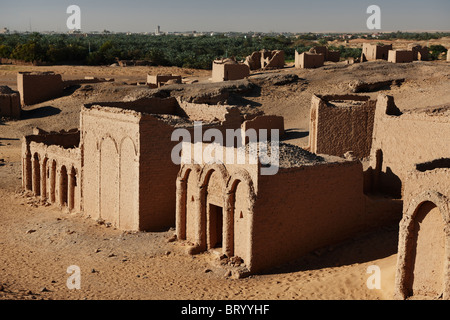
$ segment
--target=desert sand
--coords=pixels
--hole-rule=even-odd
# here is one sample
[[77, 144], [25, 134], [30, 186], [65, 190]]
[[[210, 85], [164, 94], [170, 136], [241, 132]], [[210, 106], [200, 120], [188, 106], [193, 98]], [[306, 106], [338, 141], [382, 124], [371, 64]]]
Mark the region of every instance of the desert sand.
[[[18, 71], [52, 71], [63, 74], [63, 79], [74, 79], [89, 76], [115, 78], [115, 84], [84, 85], [70, 91], [63, 97], [25, 108], [23, 120], [1, 119], [0, 127], [0, 299], [79, 299], [218, 300], [388, 300], [393, 298], [397, 254], [398, 225], [387, 226], [312, 253], [266, 273], [239, 279], [230, 276], [217, 263], [212, 252], [189, 257], [181, 246], [169, 241], [175, 231], [171, 229], [163, 232], [125, 232], [97, 223], [84, 214], [69, 214], [56, 207], [38, 205], [38, 200], [21, 191], [21, 137], [30, 133], [35, 125], [47, 131], [78, 128], [80, 106], [87, 102], [121, 99], [129, 92], [117, 89], [117, 84], [145, 81], [147, 73], [165, 73], [180, 74], [190, 80], [208, 81], [211, 71], [174, 68], [132, 67], [125, 68], [73, 66], [36, 67], [0, 66], [0, 84], [16, 89], [16, 75]], [[402, 110], [446, 104], [450, 101], [450, 63], [441, 61], [394, 64], [382, 61], [351, 65], [328, 63], [322, 68], [309, 70], [287, 67], [282, 70], [263, 73], [296, 74], [300, 80], [275, 86], [271, 78], [261, 77], [262, 72], [254, 72], [249, 79], [257, 84], [257, 89], [235, 98], [265, 113], [284, 116], [289, 142], [304, 147], [308, 144], [309, 112], [312, 94], [341, 94], [349, 92], [348, 83], [353, 80], [372, 81], [406, 78], [402, 85], [363, 94], [375, 98], [380, 93], [393, 94], [397, 106]], [[70, 290], [66, 284], [68, 278], [67, 267], [77, 265], [81, 270], [81, 289]], [[371, 275], [367, 271], [373, 264], [381, 269], [381, 289], [369, 289], [367, 281]]]

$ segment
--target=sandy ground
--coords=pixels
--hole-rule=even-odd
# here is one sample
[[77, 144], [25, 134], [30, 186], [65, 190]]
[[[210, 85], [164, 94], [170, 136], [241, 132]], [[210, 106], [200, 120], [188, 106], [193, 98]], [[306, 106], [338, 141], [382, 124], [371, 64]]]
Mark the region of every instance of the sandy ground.
[[[97, 88], [98, 95], [94, 96], [78, 91], [57, 99], [25, 108], [24, 119], [17, 121], [0, 120], [0, 299], [86, 299], [215, 300], [301, 300], [346, 299], [363, 300], [392, 299], [394, 286], [398, 230], [396, 225], [375, 230], [334, 246], [324, 248], [264, 274], [238, 279], [218, 265], [216, 255], [209, 253], [193, 256], [186, 255], [181, 245], [168, 241], [175, 231], [128, 233], [99, 224], [82, 214], [70, 214], [52, 206], [42, 206], [33, 198], [21, 191], [21, 136], [31, 133], [33, 125], [48, 130], [78, 128], [80, 107], [83, 102], [123, 97], [124, 92], [115, 92], [104, 83]], [[347, 66], [341, 63], [327, 64], [324, 68], [313, 70], [286, 68], [280, 72], [297, 74], [301, 81], [281, 86], [261, 85], [258, 91], [244, 97], [266, 113], [284, 115], [290, 142], [302, 146], [307, 145], [310, 101], [313, 93], [327, 94], [348, 92], [348, 82], [355, 79], [371, 81], [404, 77], [406, 82], [398, 88], [366, 94], [374, 97], [381, 92], [393, 95], [400, 110], [450, 103], [450, 64], [445, 62], [419, 62], [397, 66], [383, 61]], [[146, 73], [157, 72], [182, 74], [186, 77], [207, 81], [211, 71], [170, 68], [158, 69], [146, 67], [113, 68], [103, 67], [22, 67], [0, 66], [0, 85], [8, 85], [15, 89], [16, 71], [47, 70], [62, 73], [65, 79], [81, 78], [85, 76], [113, 77], [118, 81], [145, 81]], [[81, 271], [81, 289], [68, 289], [66, 282], [69, 277], [67, 267], [77, 265]], [[368, 289], [367, 282], [370, 276], [367, 271], [373, 264], [381, 269], [381, 289]]]

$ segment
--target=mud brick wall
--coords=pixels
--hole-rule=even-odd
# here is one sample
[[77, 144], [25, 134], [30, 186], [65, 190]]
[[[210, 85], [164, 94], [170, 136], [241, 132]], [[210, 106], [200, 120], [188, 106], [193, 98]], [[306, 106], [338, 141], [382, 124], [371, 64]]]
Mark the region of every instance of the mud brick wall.
[[[393, 97], [379, 94], [376, 107], [370, 165], [375, 171], [375, 189], [383, 191], [401, 199], [404, 194], [403, 187], [406, 178], [407, 172], [414, 169], [416, 164], [430, 161], [449, 156], [450, 148], [448, 141], [450, 134], [450, 118], [443, 112], [433, 112], [432, 107], [428, 112], [422, 111], [414, 111], [406, 112], [400, 115], [392, 115], [396, 108]], [[435, 111], [440, 111], [437, 107]]]
[[390, 50], [388, 54], [388, 60], [389, 62], [398, 63], [408, 63], [413, 62], [414, 58], [413, 51], [405, 50]]
[[57, 98], [62, 96], [64, 87], [61, 75], [50, 73], [39, 73], [19, 72], [17, 76], [17, 84], [22, 106], [31, 105]]
[[230, 80], [236, 80], [243, 79], [249, 75], [250, 71], [249, 67], [245, 64], [235, 63], [237, 64], [229, 63], [219, 63], [213, 62], [212, 75], [212, 82], [218, 82]]
[[322, 54], [314, 54], [305, 52], [301, 54], [299, 54], [296, 50], [295, 57], [295, 67], [298, 68], [315, 68], [323, 66], [324, 62], [324, 55]]
[[[363, 158], [369, 156], [371, 151], [374, 118], [376, 102], [369, 100], [369, 97], [359, 96], [316, 96], [314, 95], [312, 99], [309, 142], [311, 152], [323, 154], [335, 155], [341, 157], [348, 151], [353, 151], [354, 156], [358, 158]], [[337, 106], [327, 103], [335, 100], [342, 101], [342, 105]], [[362, 104], [352, 105], [352, 101], [360, 101]]]
[[253, 216], [252, 251], [252, 271], [257, 272], [292, 260], [323, 246], [331, 244], [351, 236], [360, 229], [364, 218], [364, 206], [362, 165], [357, 162], [340, 163], [315, 165], [285, 170], [280, 170], [275, 176], [260, 176], [258, 183], [258, 200], [255, 205]]
[[[428, 164], [425, 170], [413, 170], [408, 173], [405, 183], [405, 189], [403, 218], [400, 224], [398, 258], [394, 297], [400, 299], [404, 299], [412, 296], [421, 297], [450, 299], [450, 184], [450, 158], [444, 160], [438, 159]], [[441, 163], [446, 162], [445, 166], [437, 166], [433, 168], [433, 163]]]
[[4, 116], [13, 118], [18, 119], [20, 119], [21, 111], [20, 98], [18, 93], [13, 93], [9, 94], [0, 94], [0, 116]]
[[363, 45], [362, 53], [362, 57], [361, 61], [371, 61], [379, 59], [387, 60], [388, 58], [388, 54], [389, 50], [392, 50], [392, 45], [386, 45], [380, 46], [375, 44], [365, 43]]

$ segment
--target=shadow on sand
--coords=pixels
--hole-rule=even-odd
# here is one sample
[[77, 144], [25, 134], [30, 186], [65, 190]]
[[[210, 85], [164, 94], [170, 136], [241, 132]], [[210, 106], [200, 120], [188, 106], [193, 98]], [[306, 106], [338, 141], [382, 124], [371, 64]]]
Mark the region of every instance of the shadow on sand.
[[397, 253], [398, 249], [398, 233], [399, 231], [398, 224], [382, 227], [369, 232], [361, 234], [335, 245], [324, 247], [306, 255], [301, 258], [292, 261], [264, 272], [261, 274], [275, 274], [314, 270], [333, 267], [339, 267], [347, 265], [351, 265], [357, 263], [363, 263], [385, 258]]
[[57, 108], [50, 106], [45, 106], [43, 107], [39, 107], [34, 109], [28, 110], [22, 110], [21, 115], [21, 119], [33, 119], [42, 118], [58, 114], [62, 111], [58, 108]]

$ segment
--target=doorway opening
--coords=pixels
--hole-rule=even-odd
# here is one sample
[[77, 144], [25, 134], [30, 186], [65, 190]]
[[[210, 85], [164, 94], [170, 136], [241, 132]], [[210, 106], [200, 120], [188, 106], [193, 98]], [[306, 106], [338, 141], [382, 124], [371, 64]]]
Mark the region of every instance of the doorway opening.
[[209, 241], [208, 248], [222, 248], [223, 238], [223, 208], [209, 203]]

